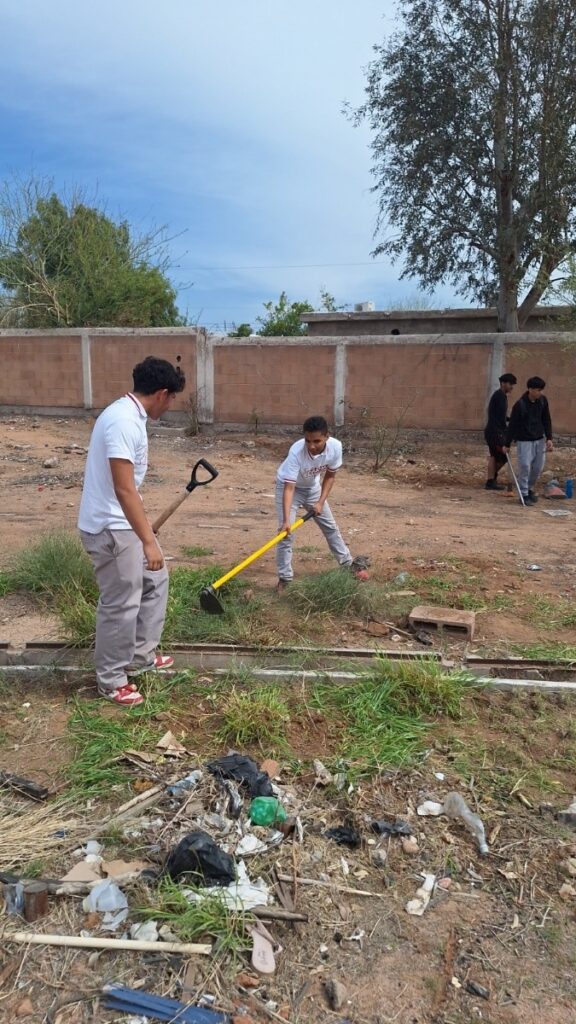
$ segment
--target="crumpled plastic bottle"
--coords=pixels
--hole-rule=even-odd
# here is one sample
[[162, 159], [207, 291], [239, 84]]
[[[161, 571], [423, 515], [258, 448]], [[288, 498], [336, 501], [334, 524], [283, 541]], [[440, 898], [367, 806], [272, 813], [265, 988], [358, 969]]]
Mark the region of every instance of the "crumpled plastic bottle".
[[450, 792], [445, 798], [443, 804], [443, 813], [447, 816], [453, 819], [458, 819], [462, 821], [473, 835], [477, 841], [480, 853], [483, 855], [489, 854], [489, 848], [486, 841], [484, 825], [480, 817], [473, 812], [460, 794], [455, 792]]
[[260, 796], [253, 799], [250, 806], [250, 819], [253, 824], [263, 826], [268, 826], [287, 820], [287, 813], [284, 807], [278, 799], [274, 797]]

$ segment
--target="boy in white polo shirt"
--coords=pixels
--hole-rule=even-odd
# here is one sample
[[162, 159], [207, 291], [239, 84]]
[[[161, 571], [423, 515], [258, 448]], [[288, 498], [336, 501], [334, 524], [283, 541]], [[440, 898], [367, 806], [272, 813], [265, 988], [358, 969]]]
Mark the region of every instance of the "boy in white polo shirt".
[[293, 578], [291, 528], [301, 507], [314, 512], [314, 520], [324, 534], [331, 552], [341, 566], [351, 570], [358, 579], [365, 580], [369, 578], [366, 569], [368, 560], [364, 555], [354, 559], [344, 541], [327, 502], [334, 483], [336, 473], [342, 464], [342, 443], [335, 438], [330, 437], [326, 420], [321, 416], [310, 416], [303, 425], [304, 437], [291, 446], [287, 457], [278, 469], [276, 481], [276, 506], [280, 531], [287, 530], [289, 535], [276, 546], [276, 559], [278, 575], [278, 591], [283, 590]]
[[122, 706], [130, 707], [142, 703], [143, 697], [128, 677], [155, 668], [168, 668], [174, 661], [169, 657], [155, 654], [163, 630], [168, 593], [168, 574], [160, 547], [145, 512], [139, 490], [147, 470], [148, 439], [146, 429], [146, 418], [158, 419], [185, 385], [185, 376], [167, 361], [150, 356], [133, 369], [134, 390], [107, 407], [96, 420], [89, 446], [78, 523], [82, 542], [93, 563], [99, 589], [95, 653], [98, 694]]

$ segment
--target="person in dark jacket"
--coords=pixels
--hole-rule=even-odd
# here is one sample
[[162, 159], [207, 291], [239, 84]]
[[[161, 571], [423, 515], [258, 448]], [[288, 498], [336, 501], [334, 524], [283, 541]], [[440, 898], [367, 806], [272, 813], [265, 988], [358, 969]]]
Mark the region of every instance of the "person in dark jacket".
[[506, 453], [512, 444], [516, 440], [518, 467], [518, 483], [525, 505], [534, 505], [538, 499], [535, 493], [536, 483], [544, 467], [546, 452], [552, 451], [553, 447], [551, 416], [547, 399], [542, 393], [545, 387], [545, 381], [537, 376], [528, 379], [526, 391], [513, 406], [506, 434], [505, 445]]
[[517, 382], [516, 376], [511, 373], [505, 373], [499, 377], [499, 387], [492, 395], [488, 404], [487, 423], [484, 432], [484, 436], [489, 449], [487, 476], [485, 488], [489, 490], [503, 490], [504, 486], [497, 483], [497, 477], [499, 470], [507, 463], [506, 454], [504, 450], [508, 417], [508, 396], [512, 391]]

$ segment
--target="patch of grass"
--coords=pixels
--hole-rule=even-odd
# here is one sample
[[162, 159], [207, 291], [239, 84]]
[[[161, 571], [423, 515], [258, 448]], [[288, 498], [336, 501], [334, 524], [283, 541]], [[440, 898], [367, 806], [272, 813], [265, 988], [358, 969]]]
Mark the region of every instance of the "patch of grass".
[[[166, 877], [160, 883], [149, 905], [138, 910], [138, 915], [144, 919], [152, 919], [167, 923], [183, 942], [192, 942], [204, 938], [216, 939], [216, 952], [221, 955], [230, 954], [235, 957], [249, 949], [251, 944], [246, 928], [253, 919], [250, 915], [231, 910], [217, 894], [207, 896], [203, 893], [198, 901], [190, 901], [186, 897], [181, 886]], [[196, 891], [194, 886], [186, 886], [192, 892]]]
[[57, 597], [73, 582], [75, 587], [86, 596], [96, 594], [97, 590], [91, 562], [78, 537], [63, 531], [55, 531], [45, 535], [36, 543], [16, 553], [7, 569], [2, 573], [2, 585], [4, 592], [13, 591], [24, 591], [50, 599]]
[[374, 670], [351, 687], [345, 685], [335, 686], [333, 682], [321, 683], [314, 691], [313, 704], [326, 714], [340, 719], [343, 731], [341, 755], [350, 762], [354, 773], [363, 774], [385, 766], [398, 767], [412, 763], [424, 746], [434, 719], [440, 716], [456, 719], [461, 716], [462, 702], [473, 680], [462, 673], [445, 673], [437, 662], [424, 659], [396, 663], [380, 657]]
[[142, 749], [159, 738], [161, 727], [151, 721], [155, 715], [169, 707], [171, 702], [171, 692], [167, 681], [157, 681], [155, 686], [148, 688], [144, 703], [132, 709], [123, 709], [118, 712], [118, 717], [105, 713], [116, 709], [105, 707], [102, 701], [75, 701], [73, 711], [68, 723], [68, 730], [74, 749], [74, 756], [66, 771], [72, 792], [75, 796], [84, 797], [100, 796], [109, 793], [110, 789], [126, 781], [127, 768], [122, 762], [122, 756], [127, 749]]
[[215, 581], [227, 571], [218, 565], [189, 569], [181, 567], [171, 571], [168, 605], [163, 640], [164, 644], [213, 642], [230, 643], [251, 640], [255, 621], [261, 605], [254, 599], [246, 602], [241, 595], [246, 586], [243, 581], [233, 580], [222, 589], [221, 597], [225, 610], [223, 615], [211, 615], [201, 610], [199, 600], [201, 590]]
[[21, 871], [22, 877], [30, 879], [39, 878], [43, 876], [45, 868], [44, 860], [40, 858], [35, 858], [28, 862]]
[[576, 625], [576, 611], [572, 602], [564, 599], [556, 599], [543, 595], [534, 595], [528, 603], [525, 618], [534, 625], [543, 629], [566, 628], [571, 628]]
[[337, 615], [344, 615], [348, 613], [363, 614], [376, 613], [385, 607], [386, 595], [382, 587], [357, 580], [353, 574], [342, 569], [334, 569], [314, 576], [304, 577], [292, 583], [286, 592], [289, 602], [299, 613], [312, 615], [322, 613]]
[[285, 748], [286, 744], [285, 737], [286, 727], [290, 719], [290, 714], [288, 706], [279, 687], [269, 686], [260, 686], [250, 691], [233, 687], [220, 698], [218, 710], [222, 717], [222, 722], [216, 734], [218, 741], [229, 743], [241, 749], [256, 743], [268, 753]]
[[298, 553], [303, 554], [315, 554], [319, 552], [320, 548], [315, 545], [303, 545], [298, 547]]
[[545, 660], [571, 663], [576, 662], [576, 646], [552, 641], [524, 645], [516, 644], [510, 646], [510, 650], [513, 654], [527, 659], [536, 660]]
[[214, 555], [213, 549], [200, 546], [181, 546], [180, 550], [183, 556], [189, 558], [202, 557]]

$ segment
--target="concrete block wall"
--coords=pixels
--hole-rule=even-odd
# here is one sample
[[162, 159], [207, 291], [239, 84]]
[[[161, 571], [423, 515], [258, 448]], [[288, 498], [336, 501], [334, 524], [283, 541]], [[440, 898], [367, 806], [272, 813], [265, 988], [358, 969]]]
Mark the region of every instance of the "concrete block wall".
[[576, 335], [564, 333], [489, 334], [270, 338], [228, 338], [186, 328], [127, 330], [105, 328], [44, 332], [0, 330], [0, 410], [60, 412], [99, 410], [130, 388], [132, 366], [151, 353], [181, 366], [187, 377], [187, 389], [175, 400], [174, 411], [182, 413], [194, 402], [200, 424], [247, 427], [257, 417], [260, 424], [298, 426], [312, 413], [323, 414], [334, 427], [372, 422], [426, 429], [482, 430], [488, 396], [498, 385], [498, 376], [505, 371], [515, 372], [520, 382], [513, 397], [521, 395], [527, 378], [537, 373], [546, 379], [555, 433], [576, 434]]

